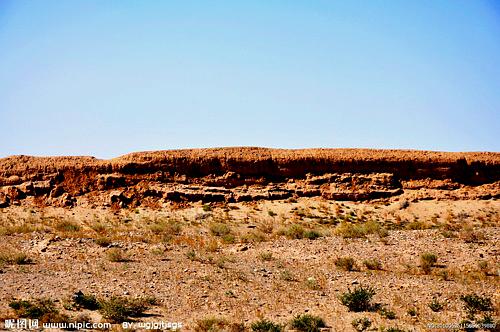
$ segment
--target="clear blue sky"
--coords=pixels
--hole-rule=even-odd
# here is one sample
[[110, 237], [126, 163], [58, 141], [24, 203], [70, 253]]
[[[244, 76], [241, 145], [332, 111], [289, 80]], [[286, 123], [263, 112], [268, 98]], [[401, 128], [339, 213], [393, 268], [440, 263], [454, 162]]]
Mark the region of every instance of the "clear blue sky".
[[463, 0], [415, 1], [147, 1], [48, 1], [0, 0], [0, 157], [15, 154], [52, 155], [91, 155], [107, 158], [134, 151], [196, 147], [235, 146], [260, 146], [289, 148], [318, 147], [408, 148], [453, 151], [500, 151], [500, 2]]

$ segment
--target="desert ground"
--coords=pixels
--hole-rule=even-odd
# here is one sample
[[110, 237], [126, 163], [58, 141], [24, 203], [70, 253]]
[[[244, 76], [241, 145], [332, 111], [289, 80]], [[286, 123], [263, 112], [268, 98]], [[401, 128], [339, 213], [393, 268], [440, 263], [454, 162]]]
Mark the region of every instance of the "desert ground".
[[500, 315], [500, 153], [448, 153], [370, 150], [272, 150], [240, 148], [236, 149], [185, 150], [134, 154], [107, 161], [86, 157], [43, 158], [20, 156], [0, 159], [0, 328], [7, 319], [36, 318], [41, 322], [110, 322], [110, 330], [147, 330], [138, 324], [126, 329], [121, 323], [169, 322], [181, 324], [180, 331], [442, 331], [465, 329], [466, 325], [498, 331]]

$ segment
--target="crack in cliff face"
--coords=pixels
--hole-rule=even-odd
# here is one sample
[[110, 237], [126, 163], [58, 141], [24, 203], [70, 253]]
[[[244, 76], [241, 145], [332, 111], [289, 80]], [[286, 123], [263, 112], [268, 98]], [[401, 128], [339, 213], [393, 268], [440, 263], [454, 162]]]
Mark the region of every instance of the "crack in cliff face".
[[135, 153], [109, 160], [101, 160], [91, 157], [40, 157], [16, 156], [0, 159], [0, 207], [17, 204], [30, 197], [34, 197], [50, 205], [73, 206], [83, 199], [99, 201], [104, 204], [118, 204], [122, 206], [137, 206], [152, 200], [176, 201], [235, 202], [321, 196], [326, 199], [356, 201], [383, 198], [399, 195], [406, 189], [436, 189], [454, 191], [466, 186], [478, 186], [489, 184], [485, 197], [498, 197], [498, 182], [500, 178], [500, 153], [453, 153], [418, 151], [337, 149], [316, 149], [292, 150], [253, 148], [222, 148], [214, 149], [180, 150]]

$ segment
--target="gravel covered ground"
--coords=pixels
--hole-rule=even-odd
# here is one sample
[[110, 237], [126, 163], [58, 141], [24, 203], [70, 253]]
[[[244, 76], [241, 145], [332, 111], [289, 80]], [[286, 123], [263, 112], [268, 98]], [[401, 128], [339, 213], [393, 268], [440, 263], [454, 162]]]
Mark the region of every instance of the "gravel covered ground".
[[[497, 200], [447, 201], [345, 203], [331, 202], [319, 198], [268, 202], [209, 205], [194, 203], [184, 209], [165, 206], [159, 209], [124, 209], [120, 210], [80, 208], [67, 209], [50, 207], [39, 209], [14, 206], [0, 210], [0, 319], [15, 318], [19, 313], [8, 306], [15, 299], [52, 299], [58, 311], [70, 321], [81, 318], [95, 322], [105, 321], [102, 310], [88, 310], [72, 306], [71, 296], [79, 291], [104, 301], [114, 295], [129, 299], [140, 298], [153, 299], [141, 316], [129, 319], [138, 322], [155, 321], [182, 322], [184, 331], [194, 330], [204, 318], [213, 316], [227, 319], [227, 330], [243, 329], [228, 323], [244, 323], [246, 329], [262, 317], [284, 325], [298, 314], [308, 313], [322, 317], [332, 331], [354, 331], [352, 320], [365, 317], [370, 319], [372, 328], [398, 327], [405, 330], [425, 331], [430, 323], [459, 323], [467, 317], [461, 296], [473, 293], [491, 300], [493, 311], [487, 312], [494, 319], [499, 320], [499, 273], [500, 205]], [[342, 294], [359, 286], [372, 287], [376, 292], [371, 301], [381, 309], [362, 312], [350, 312], [339, 299]], [[438, 260], [426, 272], [420, 257], [425, 253], [433, 253]], [[353, 269], [339, 263], [339, 258], [353, 258]], [[443, 305], [440, 310], [432, 311], [429, 304], [434, 301]], [[364, 263], [371, 259], [371, 271]], [[22, 254], [26, 255], [25, 260], [17, 259]]]

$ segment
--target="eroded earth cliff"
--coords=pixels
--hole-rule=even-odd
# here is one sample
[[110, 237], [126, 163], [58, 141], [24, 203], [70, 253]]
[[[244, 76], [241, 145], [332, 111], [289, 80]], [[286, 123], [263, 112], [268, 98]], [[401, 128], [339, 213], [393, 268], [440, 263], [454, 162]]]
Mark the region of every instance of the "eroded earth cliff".
[[0, 206], [18, 205], [35, 200], [38, 205], [69, 206], [93, 204], [106, 206], [116, 204], [121, 207], [147, 205], [164, 202], [184, 202], [193, 201], [214, 202], [235, 202], [321, 196], [326, 199], [359, 201], [401, 195], [405, 190], [414, 192], [414, 199], [447, 198], [480, 198], [486, 199], [499, 197], [500, 163], [500, 153], [481, 152], [475, 153], [455, 153], [395, 150], [327, 149], [290, 150], [258, 148], [215, 148], [132, 153], [110, 160], [101, 160], [91, 157], [44, 157], [16, 156], [0, 159]]

